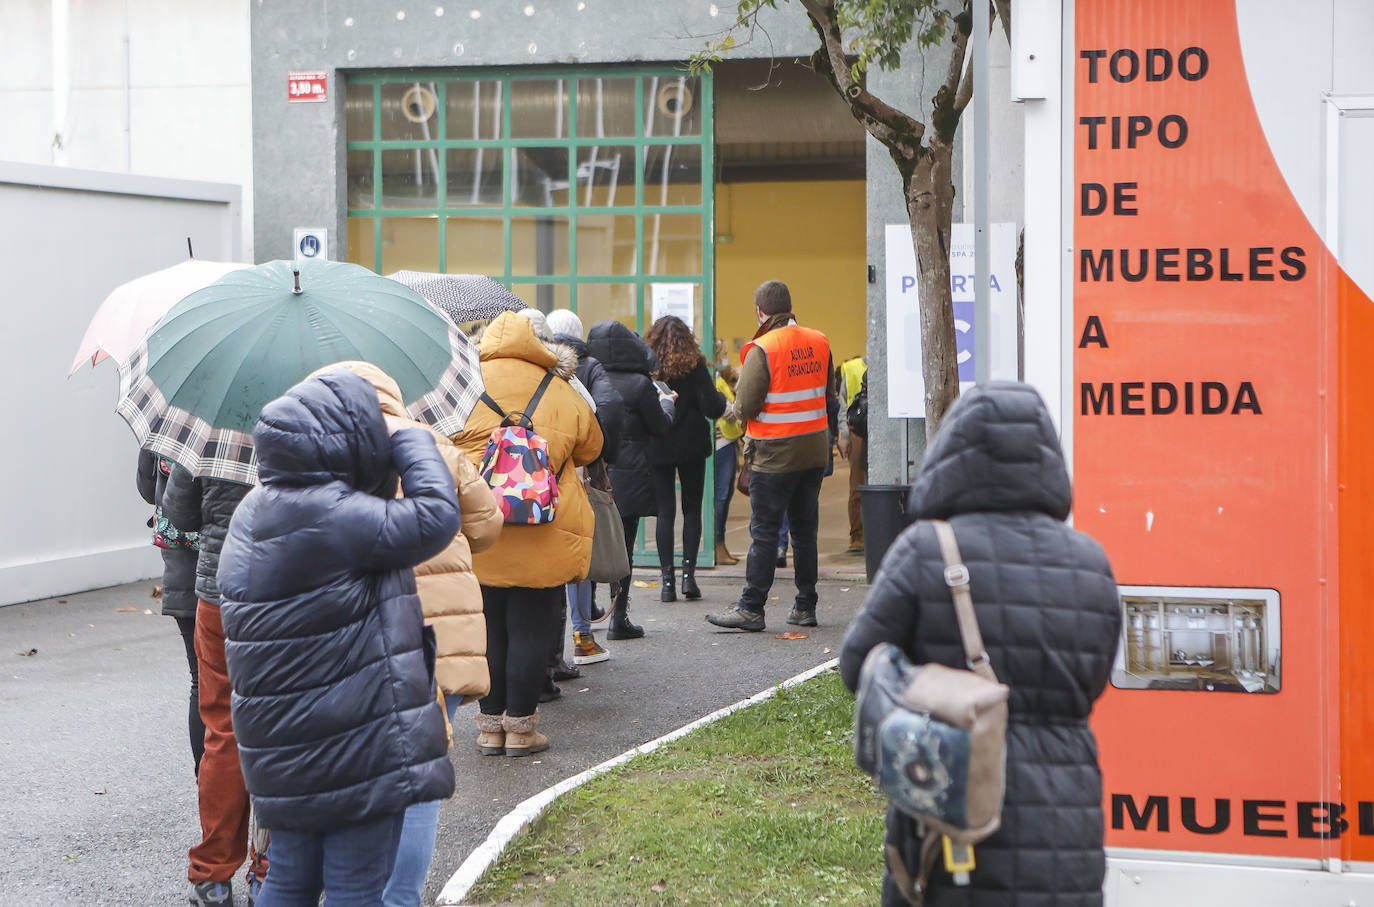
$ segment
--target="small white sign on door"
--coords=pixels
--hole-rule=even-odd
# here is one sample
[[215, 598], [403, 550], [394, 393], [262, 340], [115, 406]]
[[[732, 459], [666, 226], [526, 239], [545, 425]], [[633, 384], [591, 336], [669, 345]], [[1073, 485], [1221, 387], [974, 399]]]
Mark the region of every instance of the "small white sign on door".
[[328, 255], [327, 242], [327, 229], [322, 227], [308, 227], [306, 228], [295, 228], [293, 245], [295, 261], [300, 261], [314, 259], [327, 259]]
[[652, 283], [651, 288], [651, 308], [652, 322], [666, 315], [673, 315], [685, 322], [688, 328], [694, 331], [694, 299], [695, 283]]

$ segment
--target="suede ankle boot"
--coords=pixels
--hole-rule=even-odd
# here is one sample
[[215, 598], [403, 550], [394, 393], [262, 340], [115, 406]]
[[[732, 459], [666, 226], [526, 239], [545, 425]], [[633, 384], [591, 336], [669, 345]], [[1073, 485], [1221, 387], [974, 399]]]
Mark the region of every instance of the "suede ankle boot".
[[682, 574], [682, 581], [681, 588], [684, 599], [691, 600], [699, 600], [702, 596], [701, 591], [696, 582], [694, 575], [695, 565], [694, 561], [684, 560]]
[[477, 744], [480, 752], [484, 755], [502, 755], [505, 751], [505, 734], [503, 722], [503, 716], [479, 713], [474, 717], [479, 730]]
[[675, 589], [675, 577], [673, 568], [665, 570], [661, 569], [660, 582], [661, 591], [659, 599], [663, 602], [673, 602], [677, 600]]
[[538, 732], [539, 715], [536, 713], [528, 716], [515, 717], [505, 716], [502, 720], [505, 736], [504, 740], [505, 744], [504, 751], [507, 756], [518, 757], [547, 750], [550, 742], [546, 736]]

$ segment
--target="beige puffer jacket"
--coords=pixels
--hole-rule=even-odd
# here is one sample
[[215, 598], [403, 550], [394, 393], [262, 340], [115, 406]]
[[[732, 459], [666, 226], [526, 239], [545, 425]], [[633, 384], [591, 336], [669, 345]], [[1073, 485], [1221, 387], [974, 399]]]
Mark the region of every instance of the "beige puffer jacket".
[[[473, 560], [482, 585], [498, 587], [550, 588], [584, 578], [589, 568], [594, 516], [575, 467], [588, 464], [599, 456], [604, 439], [592, 407], [567, 380], [552, 381], [532, 417], [536, 432], [546, 440], [552, 468], [563, 471], [554, 521], [541, 525], [505, 525], [499, 543]], [[571, 378], [578, 360], [571, 348], [538, 340], [528, 319], [507, 311], [487, 328], [479, 344], [484, 382], [487, 391], [507, 413], [523, 410], [545, 375], [552, 370], [559, 378]], [[475, 464], [480, 462], [492, 432], [502, 420], [491, 408], [479, 402], [462, 430], [452, 440]]]
[[436, 681], [446, 696], [460, 696], [464, 704], [486, 695], [490, 688], [482, 597], [471, 554], [490, 548], [501, 533], [503, 521], [492, 491], [469, 460], [447, 438], [409, 417], [405, 409], [398, 384], [381, 369], [367, 362], [340, 362], [327, 368], [343, 367], [374, 384], [389, 431], [419, 427], [432, 433], [439, 451], [453, 474], [461, 513], [461, 530], [446, 550], [415, 568], [417, 587], [424, 616], [435, 632], [437, 647]]

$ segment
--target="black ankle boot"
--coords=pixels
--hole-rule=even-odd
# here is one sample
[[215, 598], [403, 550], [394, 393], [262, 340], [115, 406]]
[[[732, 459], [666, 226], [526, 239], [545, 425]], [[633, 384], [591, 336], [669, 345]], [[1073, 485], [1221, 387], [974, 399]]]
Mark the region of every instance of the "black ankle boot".
[[641, 638], [645, 635], [642, 627], [631, 623], [628, 618], [628, 601], [630, 580], [628, 576], [620, 586], [613, 600], [610, 619], [606, 633], [606, 638], [612, 640], [624, 640]]
[[660, 598], [662, 602], [673, 602], [677, 600], [675, 589], [675, 578], [673, 569], [661, 570], [660, 585], [661, 591]]
[[684, 599], [691, 600], [697, 600], [702, 597], [700, 589], [697, 584], [694, 577], [694, 572], [695, 566], [694, 562], [684, 560], [682, 574], [682, 581], [681, 588]]

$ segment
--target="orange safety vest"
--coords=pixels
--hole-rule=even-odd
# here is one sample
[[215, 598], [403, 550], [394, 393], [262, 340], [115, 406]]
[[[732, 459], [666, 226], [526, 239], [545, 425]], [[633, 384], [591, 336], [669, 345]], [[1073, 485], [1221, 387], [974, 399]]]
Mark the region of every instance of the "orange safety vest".
[[822, 332], [793, 323], [765, 334], [745, 346], [740, 361], [748, 355], [750, 347], [757, 345], [766, 353], [770, 375], [769, 388], [759, 414], [747, 422], [746, 434], [752, 438], [773, 439], [804, 435], [828, 429], [826, 395], [830, 354], [828, 338]]

